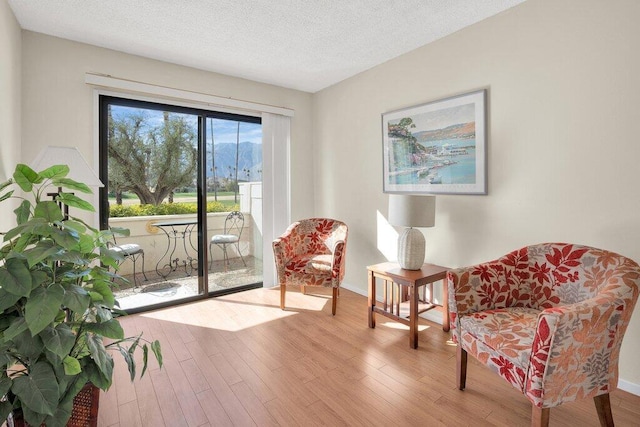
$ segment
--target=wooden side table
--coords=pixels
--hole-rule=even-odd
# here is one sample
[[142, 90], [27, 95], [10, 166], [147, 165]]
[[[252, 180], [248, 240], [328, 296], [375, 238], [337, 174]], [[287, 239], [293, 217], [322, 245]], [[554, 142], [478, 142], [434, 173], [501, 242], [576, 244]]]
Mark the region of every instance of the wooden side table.
[[[449, 331], [448, 294], [447, 286], [443, 284], [443, 305], [433, 303], [433, 283], [445, 279], [448, 268], [441, 266], [425, 263], [420, 270], [404, 270], [396, 263], [386, 262], [366, 267], [368, 271], [368, 286], [369, 328], [375, 328], [375, 312], [410, 326], [410, 335], [409, 339], [410, 347], [414, 349], [418, 347], [418, 318], [419, 314], [437, 307], [443, 307], [443, 331]], [[384, 282], [382, 307], [376, 305], [376, 279], [380, 279]], [[430, 290], [429, 300], [426, 297], [426, 292], [427, 284]], [[422, 287], [422, 296], [419, 295]]]

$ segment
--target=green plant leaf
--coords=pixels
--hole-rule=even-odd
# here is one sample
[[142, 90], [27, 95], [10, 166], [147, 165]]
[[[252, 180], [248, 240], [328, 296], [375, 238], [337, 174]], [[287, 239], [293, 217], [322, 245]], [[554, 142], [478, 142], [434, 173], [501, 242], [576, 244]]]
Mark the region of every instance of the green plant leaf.
[[55, 283], [47, 287], [39, 287], [34, 290], [29, 298], [25, 307], [25, 319], [32, 334], [35, 335], [39, 333], [55, 320], [60, 310], [64, 296], [64, 288], [60, 285]]
[[[103, 390], [108, 390], [112, 383], [112, 377], [107, 377], [100, 371], [95, 363], [88, 363], [83, 366], [83, 372], [88, 375], [88, 380], [93, 384], [99, 388]], [[113, 370], [113, 360], [111, 360], [111, 364]]]
[[95, 210], [92, 204], [70, 193], [59, 193], [58, 199], [68, 206], [73, 207], [87, 211], [94, 212]]
[[162, 353], [160, 341], [156, 340], [151, 343], [151, 348], [158, 362], [160, 368], [162, 367], [163, 363]]
[[39, 171], [40, 176], [49, 179], [53, 179], [62, 178], [66, 177], [70, 170], [67, 165], [54, 165], [40, 172]]
[[0, 367], [3, 373], [6, 375], [6, 368], [9, 366], [14, 365], [15, 361], [8, 353], [9, 346], [4, 342], [5, 340], [4, 339], [0, 339], [1, 343], [2, 341], [2, 345], [0, 348]]
[[11, 197], [14, 192], [14, 190], [9, 191], [9, 192], [2, 195], [0, 195], [0, 202], [1, 202]]
[[149, 345], [145, 344], [142, 346], [143, 356], [143, 368], [140, 377], [142, 378], [144, 375], [147, 369], [148, 365], [148, 346]]
[[31, 238], [30, 233], [39, 236], [48, 236], [51, 228], [49, 224], [44, 219], [40, 218], [32, 218], [27, 221], [7, 231], [4, 237], [4, 241], [8, 241], [18, 236], [23, 235], [23, 237]]
[[20, 300], [21, 296], [15, 295], [5, 291], [4, 289], [0, 288], [0, 311], [4, 312], [7, 308], [11, 307], [15, 304]]
[[50, 281], [49, 276], [45, 271], [41, 270], [37, 270], [35, 271], [31, 271], [32, 283], [32, 288], [34, 288], [40, 285], [49, 279]]
[[80, 373], [81, 371], [81, 366], [78, 360], [75, 358], [71, 356], [67, 355], [63, 360], [63, 361], [64, 368], [66, 375], [76, 375]]
[[53, 416], [49, 416], [45, 418], [44, 422], [47, 427], [66, 427], [74, 408], [74, 398], [81, 390], [88, 380], [88, 376], [81, 374], [74, 377], [74, 379], [62, 394], [57, 409]]
[[123, 261], [125, 257], [121, 253], [105, 248], [100, 248], [100, 253], [102, 262], [107, 266], [112, 268], [116, 271], [119, 267], [119, 263]]
[[29, 371], [28, 375], [23, 375], [14, 379], [11, 391], [18, 396], [23, 403], [23, 409], [28, 406], [32, 411], [44, 414], [53, 415], [60, 396], [59, 394], [58, 383], [52, 367], [47, 362], [36, 362]]
[[52, 257], [52, 260], [56, 261], [60, 261], [64, 263], [73, 264], [77, 267], [84, 265], [86, 265], [88, 256], [86, 258], [80, 253], [76, 251], [72, 250], [68, 252], [63, 252], [59, 253]]
[[19, 235], [24, 231], [25, 227], [24, 225], [18, 225], [18, 226], [11, 229], [4, 234], [3, 241], [5, 242], [9, 241]]
[[89, 293], [92, 303], [102, 302], [104, 300], [103, 296], [99, 293], [97, 292], [89, 291]]
[[23, 252], [27, 260], [29, 267], [30, 268], [54, 254], [60, 251], [60, 247], [56, 245], [53, 241], [49, 240], [42, 240], [37, 243], [36, 246]]
[[12, 404], [7, 401], [0, 401], [0, 419], [3, 420], [7, 419], [7, 418], [12, 411], [13, 409]]
[[32, 410], [28, 407], [23, 407], [22, 409], [23, 413], [23, 417], [27, 425], [32, 426], [40, 426], [44, 421], [47, 415], [45, 414], [39, 413]]
[[40, 336], [38, 335], [32, 336], [28, 329], [27, 329], [13, 339], [13, 342], [17, 349], [18, 353], [28, 358], [37, 359], [45, 349], [44, 345]]
[[107, 338], [116, 339], [124, 339], [124, 332], [120, 324], [117, 320], [113, 319], [111, 320], [99, 323], [89, 323], [85, 324], [85, 329], [89, 331], [97, 334]]
[[74, 180], [69, 178], [61, 178], [59, 179], [54, 179], [52, 182], [54, 185], [68, 189], [74, 191], [79, 191], [88, 194], [93, 194], [92, 190], [85, 184]]
[[24, 260], [16, 258], [5, 259], [5, 265], [0, 268], [0, 284], [2, 284], [3, 289], [12, 294], [20, 296], [29, 296], [32, 288], [32, 278], [26, 262]]
[[78, 235], [82, 235], [83, 234], [87, 231], [87, 227], [81, 223], [81, 222], [70, 219], [64, 222], [64, 227], [74, 230]]
[[18, 164], [14, 172], [13, 177], [14, 181], [19, 185], [22, 190], [26, 192], [30, 192], [35, 184], [42, 182], [42, 177], [38, 174], [32, 169], [28, 166], [24, 164]]
[[43, 424], [48, 427], [66, 427], [71, 416], [73, 411], [73, 401], [66, 403], [60, 403], [56, 409], [54, 415], [45, 417]]
[[107, 306], [112, 307], [115, 303], [115, 298], [108, 282], [100, 281], [92, 284], [93, 288], [93, 291], [98, 293], [102, 296], [102, 300]]
[[57, 355], [62, 359], [69, 355], [75, 343], [75, 335], [69, 326], [63, 322], [53, 327], [47, 326], [40, 334], [45, 347]]
[[52, 223], [62, 221], [64, 217], [62, 212], [57, 204], [53, 201], [40, 201], [36, 206], [34, 210], [34, 218], [41, 218], [46, 220], [47, 222]]
[[11, 179], [8, 180], [1, 183], [0, 184], [0, 191], [4, 190], [4, 189], [13, 184], [13, 180]]
[[16, 215], [17, 224], [21, 224], [25, 223], [29, 219], [31, 211], [31, 204], [28, 200], [23, 200], [18, 208], [15, 209], [14, 212]]
[[65, 289], [65, 294], [63, 300], [63, 305], [67, 307], [73, 311], [77, 313], [84, 313], [89, 307], [91, 299], [87, 291], [83, 288], [79, 286], [75, 285], [68, 285]]
[[84, 234], [79, 235], [79, 240], [77, 244], [76, 248], [79, 252], [88, 254], [93, 252], [95, 248], [94, 240], [92, 236]]
[[107, 352], [104, 346], [102, 338], [94, 334], [87, 334], [87, 346], [90, 352], [90, 356], [93, 360], [98, 368], [106, 378], [111, 378], [113, 373], [113, 361], [111, 357]]
[[127, 364], [127, 366], [130, 376], [131, 381], [135, 381], [136, 371], [136, 365], [131, 353], [127, 351], [127, 349], [119, 346], [118, 348], [123, 358]]
[[95, 312], [96, 318], [97, 319], [101, 322], [105, 322], [110, 321], [114, 317], [111, 309], [99, 306], [97, 307], [93, 307], [95, 308]]
[[3, 371], [3, 375], [0, 379], [0, 396], [5, 396], [10, 389], [12, 384], [12, 380], [7, 377], [6, 372]]
[[75, 397], [89, 381], [88, 375], [84, 371], [79, 374], [74, 376], [67, 376], [70, 380], [63, 393], [61, 397], [60, 402], [64, 404], [68, 402], [73, 402]]
[[130, 236], [130, 231], [128, 228], [120, 227], [110, 227], [110, 231], [115, 235], [126, 237]]
[[20, 334], [28, 330], [27, 325], [23, 317], [19, 317], [12, 320], [10, 325], [4, 332], [4, 340], [11, 340]]
[[51, 236], [57, 244], [63, 247], [68, 250], [74, 249], [78, 243], [79, 239], [78, 235], [72, 230], [62, 229], [55, 227], [51, 231]]

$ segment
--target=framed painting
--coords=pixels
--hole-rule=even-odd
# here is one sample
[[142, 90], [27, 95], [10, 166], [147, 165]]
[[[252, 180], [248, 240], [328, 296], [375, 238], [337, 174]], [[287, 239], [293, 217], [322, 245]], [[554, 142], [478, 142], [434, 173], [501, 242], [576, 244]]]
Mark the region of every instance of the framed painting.
[[382, 114], [383, 144], [383, 189], [384, 193], [473, 194], [487, 194], [486, 163], [486, 89], [473, 92], [387, 113]]

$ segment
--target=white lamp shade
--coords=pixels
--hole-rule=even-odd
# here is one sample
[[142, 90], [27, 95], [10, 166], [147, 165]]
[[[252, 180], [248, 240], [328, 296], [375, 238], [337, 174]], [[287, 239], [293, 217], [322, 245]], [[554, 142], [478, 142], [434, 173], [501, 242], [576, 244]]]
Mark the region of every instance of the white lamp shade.
[[68, 165], [69, 171], [67, 178], [83, 183], [91, 187], [105, 187], [96, 174], [76, 147], [68, 147], [48, 146], [39, 153], [34, 160], [31, 166], [37, 173], [53, 165]]
[[389, 211], [388, 220], [391, 225], [410, 227], [433, 227], [435, 224], [435, 204], [436, 197], [427, 195], [411, 195], [389, 194]]

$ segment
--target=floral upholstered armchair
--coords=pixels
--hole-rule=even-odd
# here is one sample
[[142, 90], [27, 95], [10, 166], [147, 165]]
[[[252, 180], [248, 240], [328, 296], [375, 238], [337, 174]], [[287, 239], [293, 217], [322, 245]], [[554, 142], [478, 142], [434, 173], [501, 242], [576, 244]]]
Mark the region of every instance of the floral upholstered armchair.
[[617, 386], [619, 353], [623, 337], [638, 297], [638, 284], [640, 280], [640, 267], [632, 260], [611, 252], [584, 246], [560, 243], [545, 243], [516, 250], [494, 261], [449, 272], [447, 277], [453, 338], [457, 345], [457, 385], [460, 390], [465, 389], [467, 352], [509, 382], [532, 402], [532, 425], [548, 425], [550, 409], [565, 402], [593, 397], [601, 424], [613, 425], [609, 394]]
[[273, 246], [276, 268], [281, 295], [280, 304], [284, 311], [286, 287], [292, 285], [299, 285], [304, 294], [306, 286], [320, 286], [333, 288], [332, 309], [332, 314], [335, 315], [339, 287], [345, 274], [345, 255], [348, 229], [345, 223], [337, 220], [325, 218], [312, 218], [298, 221], [289, 226], [282, 236], [273, 241]]

